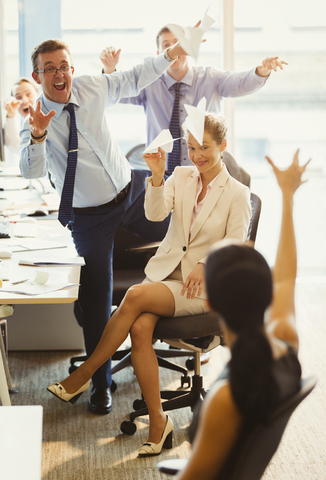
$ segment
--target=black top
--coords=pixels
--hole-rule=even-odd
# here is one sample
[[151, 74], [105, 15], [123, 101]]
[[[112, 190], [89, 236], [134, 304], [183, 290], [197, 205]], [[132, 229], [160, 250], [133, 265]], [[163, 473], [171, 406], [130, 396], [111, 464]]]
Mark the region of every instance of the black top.
[[[297, 355], [292, 346], [289, 346], [286, 354], [274, 360], [273, 369], [274, 376], [278, 389], [278, 393], [275, 404], [275, 408], [300, 390], [301, 368]], [[197, 429], [200, 411], [201, 410], [202, 402], [198, 402], [194, 409], [194, 413], [192, 422], [189, 428], [189, 437], [192, 444]], [[229, 378], [229, 364], [227, 364], [215, 382]], [[243, 394], [236, 399], [234, 399], [237, 406], [241, 405]], [[248, 434], [248, 426], [244, 420], [243, 428]], [[249, 427], [252, 428], [254, 424]]]

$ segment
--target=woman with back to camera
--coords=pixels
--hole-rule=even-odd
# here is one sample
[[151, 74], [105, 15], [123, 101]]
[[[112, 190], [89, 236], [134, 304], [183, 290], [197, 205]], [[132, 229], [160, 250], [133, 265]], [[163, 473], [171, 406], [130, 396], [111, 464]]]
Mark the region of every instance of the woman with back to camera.
[[198, 314], [207, 311], [203, 289], [204, 277], [204, 266], [209, 248], [214, 242], [229, 237], [244, 241], [246, 237], [251, 215], [249, 190], [229, 175], [221, 157], [226, 147], [226, 126], [223, 117], [206, 113], [203, 140], [201, 146], [190, 132], [186, 132], [189, 154], [194, 166], [178, 167], [165, 183], [166, 156], [161, 148], [159, 153], [147, 154], [143, 156], [153, 174], [148, 178], [145, 199], [145, 212], [148, 220], [161, 221], [173, 210], [169, 229], [155, 256], [151, 258], [145, 269], [146, 277], [144, 282], [129, 289], [120, 305], [108, 323], [97, 347], [91, 357], [66, 379], [49, 387], [49, 391], [64, 401], [74, 401], [79, 394], [87, 389], [92, 375], [102, 364], [110, 358], [130, 333], [132, 345], [131, 352], [132, 364], [149, 411], [150, 423], [148, 440], [139, 451], [139, 456], [159, 455], [163, 447], [171, 449], [173, 424], [170, 418], [163, 412], [161, 404], [157, 358], [152, 345], [152, 335], [159, 316], [176, 317], [189, 314]]
[[273, 169], [282, 193], [282, 219], [280, 236], [275, 266], [272, 273], [262, 254], [247, 245], [217, 243], [208, 256], [205, 275], [208, 300], [210, 308], [222, 315], [226, 342], [231, 352], [231, 360], [215, 383], [206, 397], [199, 414], [195, 415], [190, 430], [193, 441], [193, 450], [186, 468], [177, 476], [178, 480], [211, 479], [224, 478], [230, 467], [227, 460], [230, 452], [243, 432], [247, 432], [281, 402], [300, 390], [301, 368], [297, 357], [298, 349], [298, 338], [295, 326], [294, 295], [297, 263], [296, 256], [296, 246], [293, 221], [293, 195], [303, 182], [301, 178], [308, 163], [299, 167], [297, 151], [289, 168], [282, 171], [277, 168], [270, 158], [266, 157]]

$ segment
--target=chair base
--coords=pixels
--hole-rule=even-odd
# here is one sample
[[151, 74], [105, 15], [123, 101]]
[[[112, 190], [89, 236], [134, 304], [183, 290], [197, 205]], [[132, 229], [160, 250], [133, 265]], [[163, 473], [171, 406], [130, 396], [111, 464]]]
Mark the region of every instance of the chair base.
[[[161, 398], [167, 400], [162, 403], [163, 411], [175, 410], [186, 407], [190, 407], [192, 411], [197, 401], [203, 401], [207, 392], [203, 387], [203, 377], [200, 375], [194, 375], [191, 377], [192, 383], [190, 391], [161, 391]], [[137, 428], [134, 419], [141, 416], [148, 415], [148, 411], [147, 406], [134, 411], [130, 415], [130, 420], [122, 422], [120, 428], [122, 432], [132, 436], [135, 433]], [[144, 405], [144, 400], [135, 400], [134, 407], [139, 401], [139, 405]]]

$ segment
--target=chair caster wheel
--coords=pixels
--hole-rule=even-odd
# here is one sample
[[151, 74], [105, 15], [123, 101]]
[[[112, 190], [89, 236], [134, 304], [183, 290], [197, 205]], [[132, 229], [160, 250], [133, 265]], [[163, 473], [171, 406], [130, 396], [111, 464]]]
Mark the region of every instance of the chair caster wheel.
[[71, 374], [75, 371], [76, 371], [78, 367], [77, 366], [73, 364], [73, 365], [70, 366], [68, 370], [69, 374]]
[[123, 421], [120, 426], [120, 429], [122, 433], [129, 435], [134, 435], [137, 429], [136, 424], [132, 421]]
[[191, 381], [189, 376], [184, 376], [182, 377], [181, 378], [181, 388], [190, 388], [191, 385]]
[[111, 393], [114, 393], [117, 389], [117, 385], [115, 381], [113, 380], [112, 379], [111, 388], [110, 386]]
[[146, 408], [146, 404], [144, 400], [142, 399], [136, 399], [133, 403], [133, 409], [136, 411], [141, 409]]
[[186, 360], [185, 365], [188, 371], [193, 371], [195, 367], [194, 363], [194, 359], [195, 358], [191, 357]]

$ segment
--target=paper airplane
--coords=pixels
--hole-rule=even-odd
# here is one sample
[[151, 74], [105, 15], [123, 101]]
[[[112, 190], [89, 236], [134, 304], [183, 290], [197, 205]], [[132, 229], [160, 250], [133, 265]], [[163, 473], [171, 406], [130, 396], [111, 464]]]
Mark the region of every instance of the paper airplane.
[[174, 141], [179, 139], [180, 138], [173, 139], [172, 135], [168, 129], [163, 129], [160, 133], [151, 143], [145, 150], [143, 153], [156, 153], [158, 152], [158, 148], [161, 147], [166, 153], [170, 153], [172, 151], [173, 147], [173, 143]]
[[186, 110], [188, 114], [185, 121], [188, 130], [201, 146], [203, 141], [205, 119], [206, 105], [206, 99], [204, 96], [198, 103], [197, 107], [190, 105], [184, 104]]
[[215, 22], [215, 20], [207, 14], [209, 9], [209, 6], [204, 14], [203, 18], [201, 21], [200, 27], [205, 33]]
[[213, 18], [207, 15], [208, 7], [199, 27], [188, 27], [184, 28], [178, 25], [174, 24], [168, 24], [167, 27], [175, 36], [178, 40], [181, 46], [186, 52], [189, 55], [197, 59], [199, 50], [199, 47], [201, 43], [203, 34], [206, 32], [215, 21]]
[[199, 26], [198, 28], [188, 27], [184, 28], [178, 25], [174, 24], [167, 24], [167, 27], [171, 32], [179, 41], [180, 45], [187, 54], [197, 59], [202, 36], [204, 32]]

